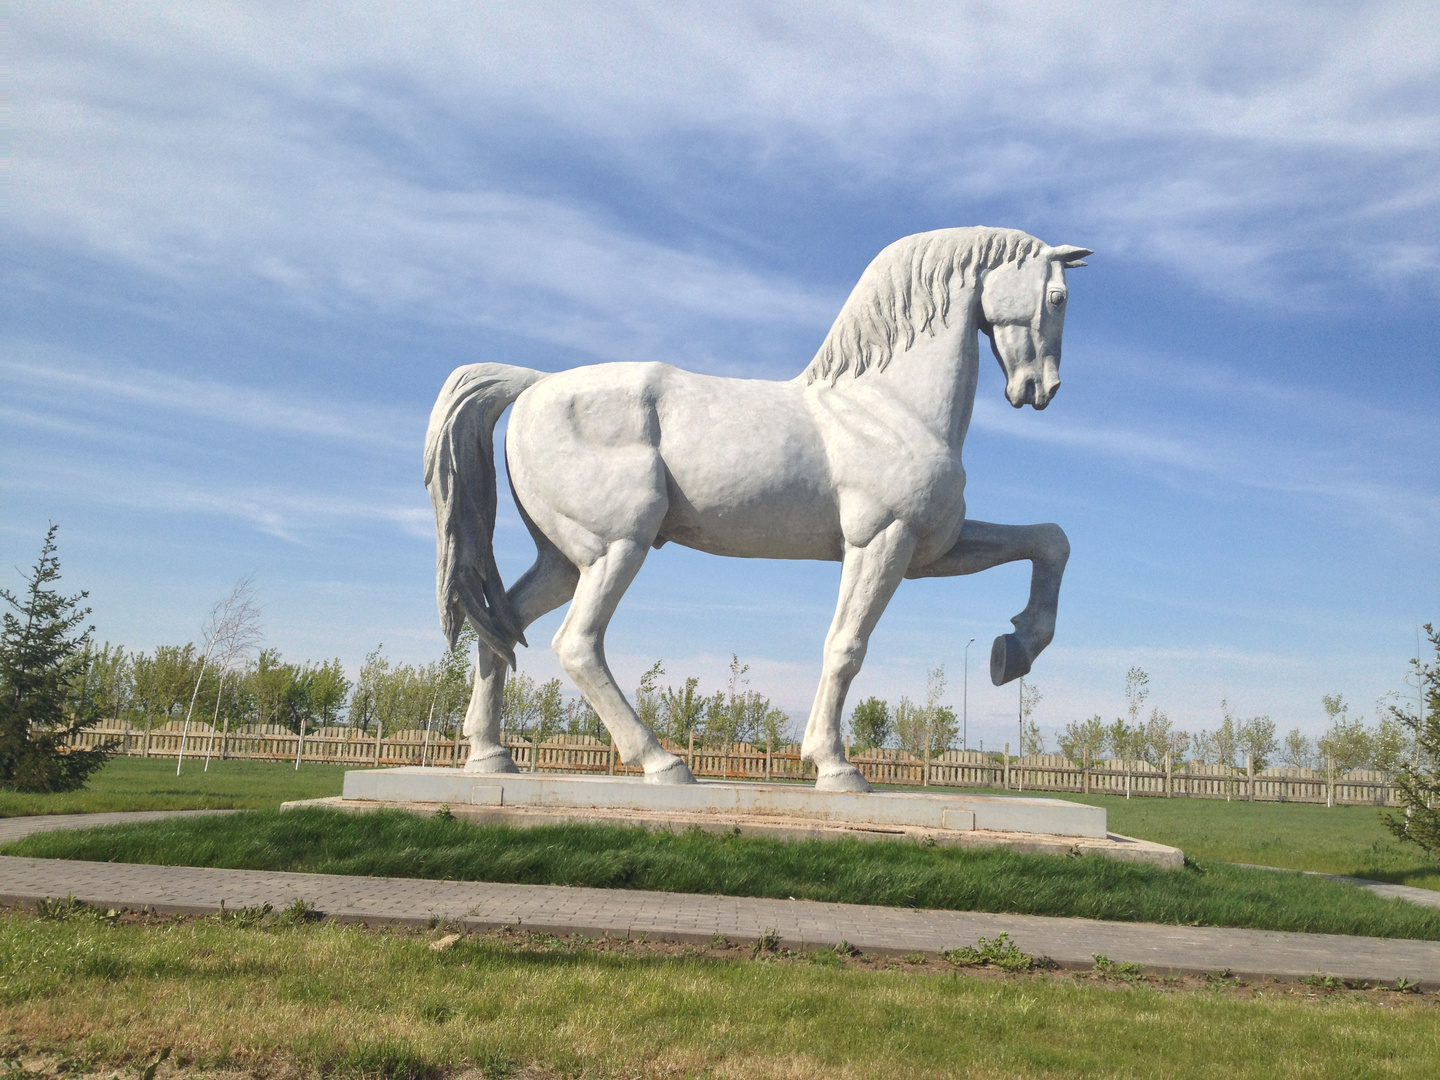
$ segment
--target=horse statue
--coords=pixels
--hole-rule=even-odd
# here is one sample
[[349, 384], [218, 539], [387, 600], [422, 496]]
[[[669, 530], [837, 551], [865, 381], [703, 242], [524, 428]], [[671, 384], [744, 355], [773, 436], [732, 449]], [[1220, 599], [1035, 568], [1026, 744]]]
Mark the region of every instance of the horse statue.
[[[704, 376], [656, 362], [608, 363], [553, 373], [482, 362], [454, 370], [434, 405], [426, 438], [425, 479], [437, 520], [437, 597], [443, 630], [453, 647], [467, 619], [481, 641], [474, 687], [464, 724], [471, 773], [510, 772], [516, 768], [499, 736], [504, 680], [528, 625], [568, 601], [570, 606], [551, 644], [564, 668], [604, 722], [624, 763], [640, 765], [649, 784], [694, 783], [693, 774], [640, 720], [607, 667], [603, 637], [618, 604], [652, 548], [671, 542], [720, 556], [840, 561], [839, 602], [824, 644], [822, 673], [802, 742], [802, 758], [817, 767], [817, 790], [869, 791], [869, 784], [845, 756], [841, 712], [878, 620], [902, 579], [965, 575], [1020, 559], [1033, 563], [1029, 602], [991, 649], [991, 676], [997, 686], [1024, 675], [1054, 635], [1059, 589], [1070, 545], [1057, 524], [1017, 526], [967, 520], [961, 454], [976, 394], [982, 331], [1004, 371], [1010, 405], [1044, 410], [1058, 390], [1067, 269], [1084, 265], [1087, 248], [1051, 246], [1018, 230], [974, 227], [918, 233], [887, 246], [866, 268], [811, 363], [798, 378], [784, 382]], [[492, 432], [503, 411], [513, 404], [504, 451], [515, 502], [538, 550], [534, 563], [511, 588], [503, 586], [492, 549], [498, 495]]]

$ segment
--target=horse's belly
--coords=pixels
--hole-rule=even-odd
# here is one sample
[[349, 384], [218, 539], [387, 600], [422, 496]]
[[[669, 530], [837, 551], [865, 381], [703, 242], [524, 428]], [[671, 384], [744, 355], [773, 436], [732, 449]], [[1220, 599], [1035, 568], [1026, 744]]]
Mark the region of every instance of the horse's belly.
[[838, 519], [833, 507], [808, 506], [803, 504], [778, 505], [768, 500], [720, 506], [697, 506], [682, 496], [672, 497], [669, 510], [657, 537], [657, 544], [669, 541], [716, 555], [756, 558], [838, 560], [844, 555]]
[[743, 557], [807, 559], [839, 559], [843, 550], [837, 505], [822, 444], [796, 388], [789, 384], [713, 379], [680, 373], [668, 380], [660, 411], [661, 453], [667, 472], [668, 510], [656, 541], [671, 541], [713, 554]]

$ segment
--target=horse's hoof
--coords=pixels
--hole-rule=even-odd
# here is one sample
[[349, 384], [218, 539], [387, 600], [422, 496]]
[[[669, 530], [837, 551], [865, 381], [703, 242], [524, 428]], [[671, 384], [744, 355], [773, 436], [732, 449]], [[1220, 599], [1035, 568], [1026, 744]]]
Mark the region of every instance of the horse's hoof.
[[1010, 633], [998, 637], [994, 640], [990, 661], [991, 678], [994, 685], [999, 686], [1030, 673], [1032, 659], [1016, 634]]
[[669, 763], [654, 771], [646, 770], [645, 777], [645, 783], [659, 785], [676, 785], [695, 784], [696, 780], [690, 769], [683, 760], [674, 756]]
[[508, 750], [502, 746], [482, 752], [479, 756], [473, 756], [468, 759], [464, 769], [468, 773], [486, 774], [515, 773], [519, 771]]
[[863, 793], [872, 791], [872, 787], [856, 767], [848, 764], [834, 769], [820, 772], [815, 783], [815, 791], [859, 792]]

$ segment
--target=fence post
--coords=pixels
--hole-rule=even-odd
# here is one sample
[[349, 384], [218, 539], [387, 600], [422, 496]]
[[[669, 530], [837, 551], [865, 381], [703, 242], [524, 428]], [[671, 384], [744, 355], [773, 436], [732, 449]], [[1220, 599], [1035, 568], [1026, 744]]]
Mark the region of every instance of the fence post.
[[1089, 747], [1083, 748], [1082, 767], [1082, 789], [1084, 794], [1089, 794], [1091, 790], [1091, 777], [1090, 770], [1091, 764]]
[[[772, 773], [772, 758], [773, 748], [771, 736], [767, 735], [765, 763], [765, 778], [767, 782], [771, 779]], [[849, 753], [849, 738], [847, 735], [846, 746], [846, 756], [848, 761]]]
[[1171, 752], [1167, 751], [1164, 758], [1165, 778], [1165, 797], [1170, 798], [1172, 794], [1172, 759]]
[[614, 775], [616, 766], [616, 751], [612, 735], [612, 740], [609, 747], [608, 764], [608, 775]]
[[1255, 775], [1253, 754], [1247, 752], [1246, 759], [1247, 791], [1247, 801], [1254, 802], [1254, 795]]
[[1010, 752], [1010, 744], [1007, 742], [1004, 747], [1004, 777], [1003, 786], [1007, 791], [1010, 787], [1011, 777]]
[[1326, 802], [1327, 808], [1334, 806], [1335, 760], [1334, 755], [1327, 755], [1326, 760], [1326, 789], [1327, 795]]
[[377, 766], [379, 765], [381, 758], [381, 743], [383, 732], [383, 720], [377, 717], [377, 733], [375, 739], [375, 744], [374, 759]]

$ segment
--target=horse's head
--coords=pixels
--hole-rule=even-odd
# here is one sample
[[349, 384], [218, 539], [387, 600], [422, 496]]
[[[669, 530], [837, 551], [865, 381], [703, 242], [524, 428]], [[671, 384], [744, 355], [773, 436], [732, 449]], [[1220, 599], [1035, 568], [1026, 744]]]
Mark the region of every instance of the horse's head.
[[1047, 248], [1022, 262], [1007, 262], [986, 272], [981, 290], [982, 326], [1007, 377], [1006, 397], [1016, 409], [1030, 403], [1037, 411], [1045, 408], [1060, 387], [1059, 368], [1067, 291], [1064, 269], [1086, 265], [1080, 260], [1093, 253], [1087, 249], [1067, 245]]

